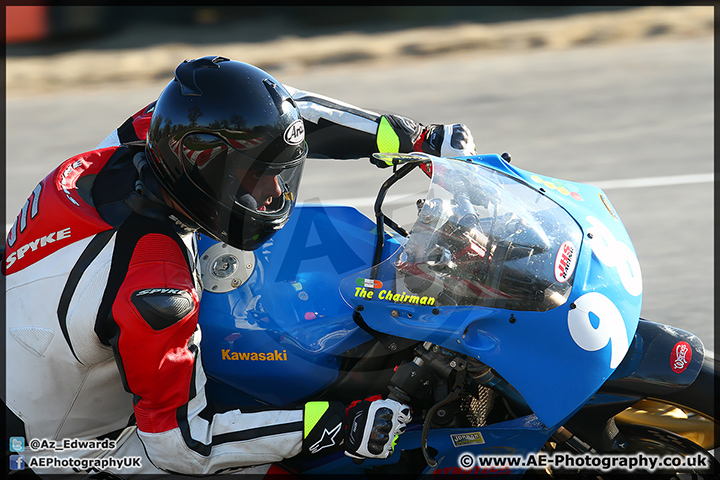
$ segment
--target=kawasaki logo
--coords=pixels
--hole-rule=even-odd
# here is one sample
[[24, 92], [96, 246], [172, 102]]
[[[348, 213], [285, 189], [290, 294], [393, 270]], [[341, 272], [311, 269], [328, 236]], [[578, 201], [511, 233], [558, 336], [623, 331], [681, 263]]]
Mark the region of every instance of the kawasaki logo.
[[274, 352], [261, 353], [253, 352], [232, 352], [228, 349], [222, 349], [222, 360], [245, 361], [287, 361], [286, 349], [279, 353], [276, 349]]

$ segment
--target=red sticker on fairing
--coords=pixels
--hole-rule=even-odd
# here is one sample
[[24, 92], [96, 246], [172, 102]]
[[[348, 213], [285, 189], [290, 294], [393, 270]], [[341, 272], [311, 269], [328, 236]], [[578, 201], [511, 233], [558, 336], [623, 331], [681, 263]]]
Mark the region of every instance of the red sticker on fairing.
[[556, 255], [554, 266], [554, 272], [556, 280], [560, 283], [566, 282], [571, 276], [574, 270], [576, 263], [576, 249], [573, 243], [569, 241], [565, 241], [560, 247]]
[[686, 369], [690, 362], [692, 357], [692, 350], [689, 344], [684, 341], [679, 341], [673, 348], [671, 354], [671, 368], [676, 373], [682, 373]]

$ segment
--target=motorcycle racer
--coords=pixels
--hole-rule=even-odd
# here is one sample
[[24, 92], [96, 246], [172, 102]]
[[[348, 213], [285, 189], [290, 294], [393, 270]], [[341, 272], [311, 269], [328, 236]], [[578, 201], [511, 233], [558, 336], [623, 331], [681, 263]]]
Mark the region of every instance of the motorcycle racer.
[[[354, 458], [387, 458], [412, 413], [407, 406], [374, 396], [348, 406], [322, 401], [277, 408], [219, 410], [207, 401], [200, 350], [202, 334], [196, 323], [201, 292], [194, 231], [245, 250], [256, 250], [286, 223], [294, 208], [305, 159], [310, 154], [338, 158], [357, 158], [381, 151], [420, 152], [453, 157], [475, 153], [471, 134], [464, 125], [421, 124], [399, 115], [382, 115], [319, 95], [284, 86], [261, 69], [219, 56], [183, 61], [157, 100], [136, 113], [95, 148], [66, 160], [36, 186], [7, 236], [5, 255], [7, 386], [5, 402], [8, 413], [26, 439], [111, 439], [111, 449], [60, 452], [50, 447], [27, 453], [28, 459], [45, 455], [97, 458], [140, 457], [140, 467], [113, 474], [172, 473], [203, 475], [249, 466], [243, 472], [267, 472], [267, 464], [305, 452], [311, 455], [340, 448]], [[58, 468], [38, 468], [35, 473], [58, 473]]]

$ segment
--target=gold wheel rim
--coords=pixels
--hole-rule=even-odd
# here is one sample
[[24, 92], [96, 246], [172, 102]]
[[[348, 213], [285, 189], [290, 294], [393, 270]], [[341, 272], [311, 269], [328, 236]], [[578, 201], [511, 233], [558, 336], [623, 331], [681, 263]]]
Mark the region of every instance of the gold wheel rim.
[[655, 399], [646, 399], [638, 402], [617, 415], [615, 419], [618, 424], [633, 424], [660, 428], [680, 435], [695, 443], [707, 451], [716, 447], [714, 432], [717, 422], [712, 418], [705, 416], [701, 413], [687, 407]]

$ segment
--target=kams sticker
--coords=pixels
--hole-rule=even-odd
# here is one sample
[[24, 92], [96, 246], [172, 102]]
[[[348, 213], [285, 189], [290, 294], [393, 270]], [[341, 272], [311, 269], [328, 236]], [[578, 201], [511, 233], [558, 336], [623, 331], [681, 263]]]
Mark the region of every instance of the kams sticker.
[[562, 244], [557, 253], [554, 265], [554, 272], [556, 281], [563, 283], [567, 281], [573, 273], [576, 263], [576, 250], [574, 245], [571, 241], [567, 241]]

